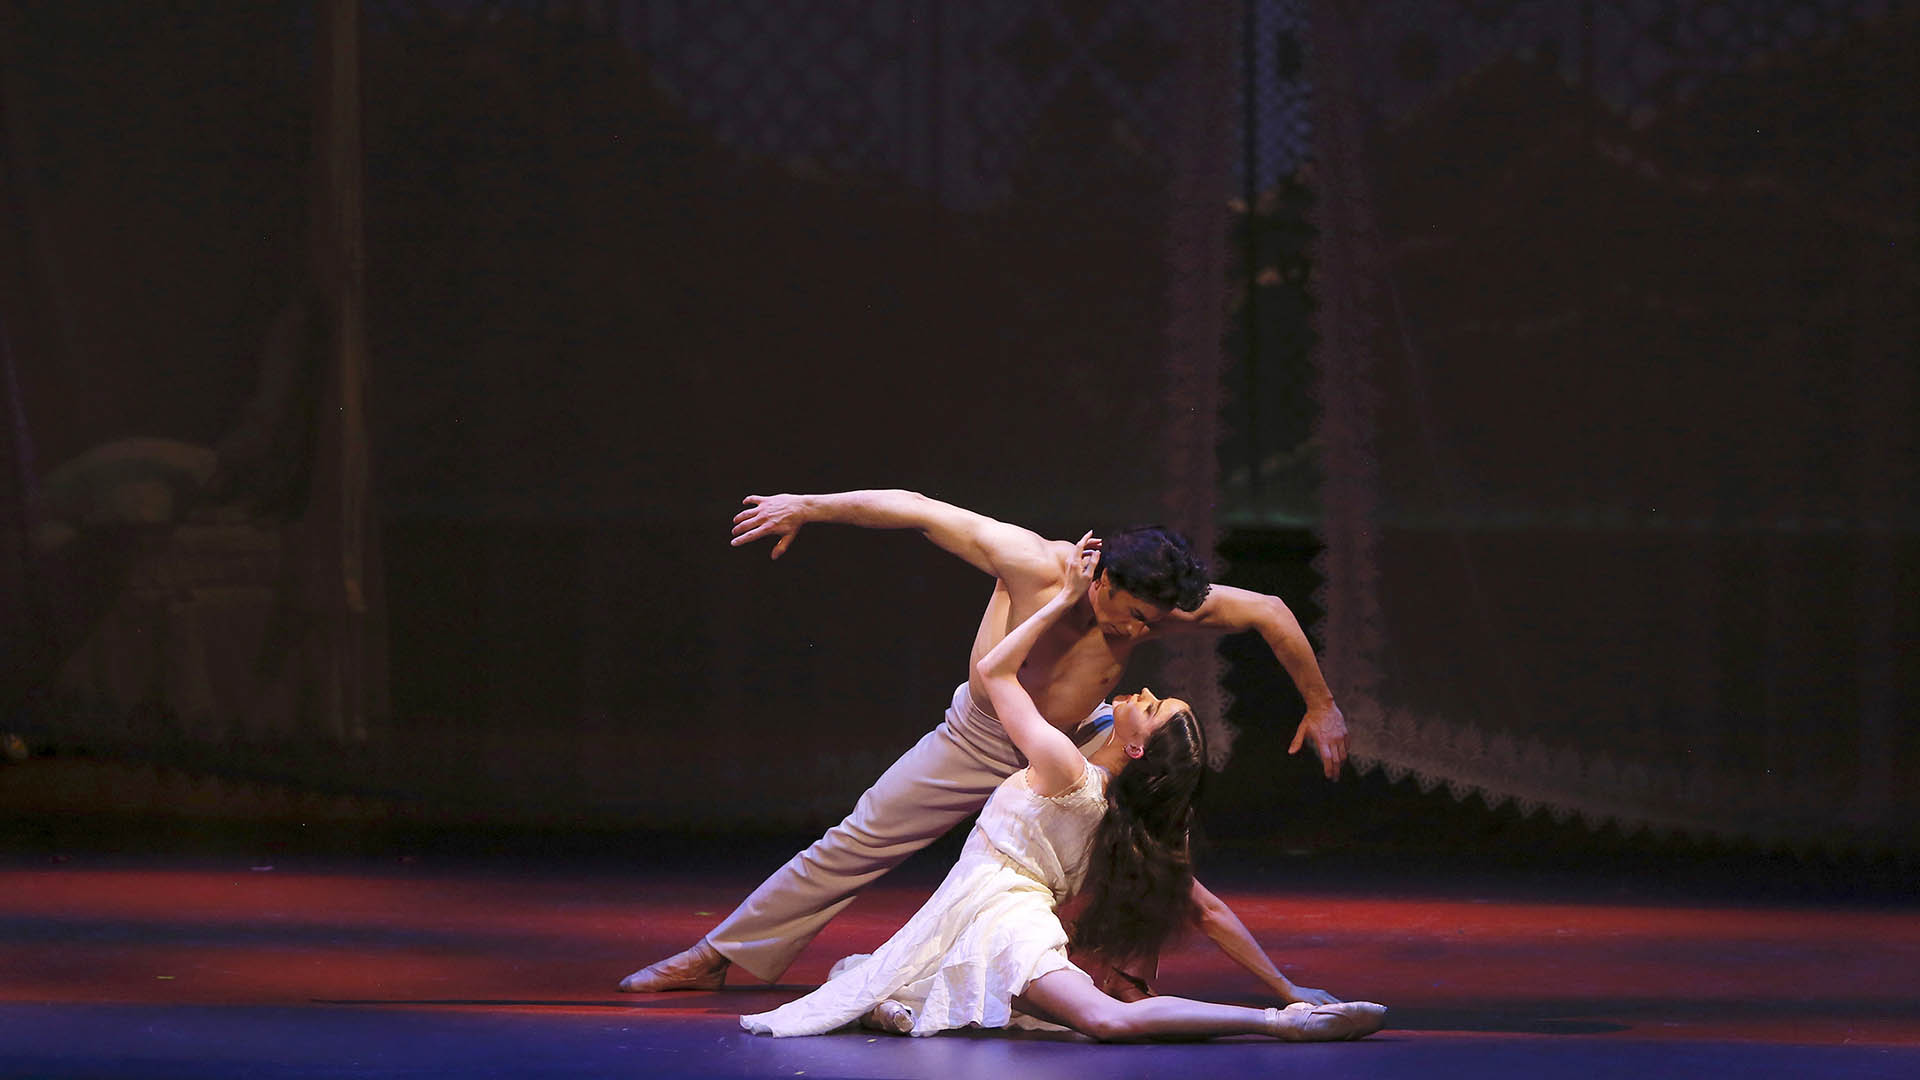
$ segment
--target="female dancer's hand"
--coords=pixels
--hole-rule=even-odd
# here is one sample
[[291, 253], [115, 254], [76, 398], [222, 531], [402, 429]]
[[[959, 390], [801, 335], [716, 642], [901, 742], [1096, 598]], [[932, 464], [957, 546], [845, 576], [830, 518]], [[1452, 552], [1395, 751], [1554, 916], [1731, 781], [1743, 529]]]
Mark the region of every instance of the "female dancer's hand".
[[1089, 531], [1078, 542], [1066, 568], [1066, 577], [1059, 595], [1061, 599], [1071, 602], [1084, 595], [1089, 587], [1098, 564], [1101, 541]]
[[1300, 986], [1289, 981], [1281, 996], [1290, 1003], [1304, 1003], [1316, 1005], [1338, 1004], [1341, 1000], [1323, 990]]

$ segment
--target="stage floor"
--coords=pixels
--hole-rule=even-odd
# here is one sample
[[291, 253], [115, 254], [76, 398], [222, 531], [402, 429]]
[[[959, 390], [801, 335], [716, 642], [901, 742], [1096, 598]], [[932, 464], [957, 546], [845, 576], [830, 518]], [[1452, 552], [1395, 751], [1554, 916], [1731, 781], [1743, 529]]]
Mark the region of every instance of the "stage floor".
[[[1629, 881], [1538, 885], [1517, 878], [1291, 875], [1292, 884], [1245, 875], [1213, 883], [1298, 982], [1390, 1005], [1389, 1030], [1357, 1044], [1292, 1045], [1247, 1038], [1195, 1045], [1103, 1046], [1076, 1038], [976, 1032], [918, 1040], [853, 1033], [780, 1041], [742, 1033], [736, 1015], [776, 1005], [816, 983], [839, 954], [870, 949], [919, 905], [942, 869], [928, 861], [881, 883], [831, 926], [776, 988], [740, 975], [724, 992], [637, 996], [613, 990], [622, 974], [693, 941], [774, 866], [757, 850], [614, 866], [537, 860], [140, 858], [89, 856], [0, 860], [0, 1076], [237, 1078], [470, 1076], [1079, 1078], [1177, 1075], [1367, 1077], [1920, 1077], [1920, 909], [1889, 902], [1753, 902], [1738, 896], [1648, 898]], [[1164, 992], [1261, 1004], [1257, 986], [1199, 939], [1169, 953], [1159, 981]]]

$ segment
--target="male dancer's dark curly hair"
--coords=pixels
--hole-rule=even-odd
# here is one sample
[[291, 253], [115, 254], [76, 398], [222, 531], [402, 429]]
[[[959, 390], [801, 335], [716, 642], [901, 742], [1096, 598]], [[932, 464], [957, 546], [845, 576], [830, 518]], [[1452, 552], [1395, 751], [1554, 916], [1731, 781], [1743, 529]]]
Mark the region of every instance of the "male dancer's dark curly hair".
[[1071, 929], [1075, 946], [1098, 954], [1115, 965], [1155, 956], [1168, 939], [1194, 917], [1190, 836], [1194, 804], [1207, 770], [1205, 736], [1192, 711], [1182, 709], [1146, 741], [1140, 758], [1129, 763], [1113, 780], [1107, 792], [1107, 808], [1094, 837], [1086, 880], [1080, 894], [1083, 903]]
[[1209, 576], [1204, 564], [1195, 554], [1188, 539], [1179, 533], [1156, 525], [1126, 530], [1103, 538], [1097, 573], [1105, 575], [1110, 584], [1160, 606], [1190, 612], [1198, 609], [1210, 590]]

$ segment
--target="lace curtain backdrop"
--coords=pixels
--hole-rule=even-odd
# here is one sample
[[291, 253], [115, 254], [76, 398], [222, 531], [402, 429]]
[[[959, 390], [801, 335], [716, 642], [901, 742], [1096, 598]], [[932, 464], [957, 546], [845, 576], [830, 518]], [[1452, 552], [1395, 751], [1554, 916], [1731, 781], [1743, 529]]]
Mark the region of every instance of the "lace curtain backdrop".
[[[1916, 578], [1913, 11], [1866, 0], [1099, 1], [622, 0], [579, 5], [391, 0], [359, 6], [364, 175], [366, 445], [329, 428], [353, 331], [313, 287], [318, 13], [342, 4], [131, 4], [105, 29], [51, 0], [0, 8], [6, 145], [0, 301], [8, 345], [5, 703], [35, 743], [523, 818], [797, 828], [838, 814], [946, 700], [983, 598], [977, 573], [901, 537], [818, 530], [778, 564], [715, 539], [745, 493], [909, 486], [1058, 536], [1161, 519], [1211, 548], [1223, 502], [1321, 528], [1325, 667], [1350, 717], [1357, 765], [1558, 816], [1797, 845], [1914, 846]], [[1298, 385], [1221, 383], [1239, 288], [1230, 277], [1236, 85], [1277, 122], [1285, 147], [1251, 146], [1251, 213], [1311, 212], [1315, 234], [1266, 325], [1313, 320], [1312, 432]], [[367, 579], [364, 679], [335, 666], [355, 513], [386, 580]], [[1190, 643], [1130, 670], [1225, 711], [1214, 650]], [[726, 745], [686, 744], [689, 723], [732, 724]], [[792, 721], [796, 709], [833, 716], [830, 745]], [[660, 745], [686, 746], [684, 769], [650, 767]], [[1252, 465], [1215, 464], [1223, 434]], [[342, 480], [368, 454], [364, 489]]]
[[1920, 503], [1916, 503], [1914, 262], [1916, 14], [1907, 6], [1870, 3], [1323, 2], [1312, 7], [1316, 217], [1315, 287], [1328, 670], [1352, 723], [1355, 761], [1453, 793], [1587, 821], [1791, 845], [1913, 849], [1920, 798], [1904, 779], [1920, 767], [1912, 644], [1920, 627]]

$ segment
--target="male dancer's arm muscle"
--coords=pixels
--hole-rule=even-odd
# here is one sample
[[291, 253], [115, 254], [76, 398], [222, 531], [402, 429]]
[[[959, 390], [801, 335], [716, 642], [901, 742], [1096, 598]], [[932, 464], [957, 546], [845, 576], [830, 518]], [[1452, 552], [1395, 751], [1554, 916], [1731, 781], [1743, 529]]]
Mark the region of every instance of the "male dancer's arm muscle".
[[1238, 917], [1226, 904], [1195, 880], [1192, 891], [1198, 914], [1198, 926], [1226, 955], [1258, 978], [1277, 996], [1290, 1003], [1330, 1004], [1340, 1000], [1325, 991], [1297, 985], [1281, 972]]
[[1284, 602], [1277, 597], [1215, 583], [1200, 607], [1191, 613], [1172, 611], [1161, 625], [1171, 628], [1202, 627], [1230, 631], [1255, 630], [1262, 636], [1301, 694], [1307, 708], [1289, 747], [1289, 753], [1296, 753], [1308, 738], [1312, 740], [1328, 779], [1337, 781], [1347, 755], [1347, 731], [1344, 718], [1324, 678], [1311, 645], [1295, 616]]
[[732, 546], [739, 546], [767, 536], [779, 536], [769, 556], [778, 559], [791, 544], [802, 526], [809, 523], [837, 523], [875, 529], [914, 529], [942, 548], [992, 576], [1022, 585], [1043, 584], [1059, 580], [1059, 560], [1048, 541], [1029, 530], [910, 491], [877, 489], [808, 495], [747, 496], [743, 501], [746, 507], [734, 518]]

